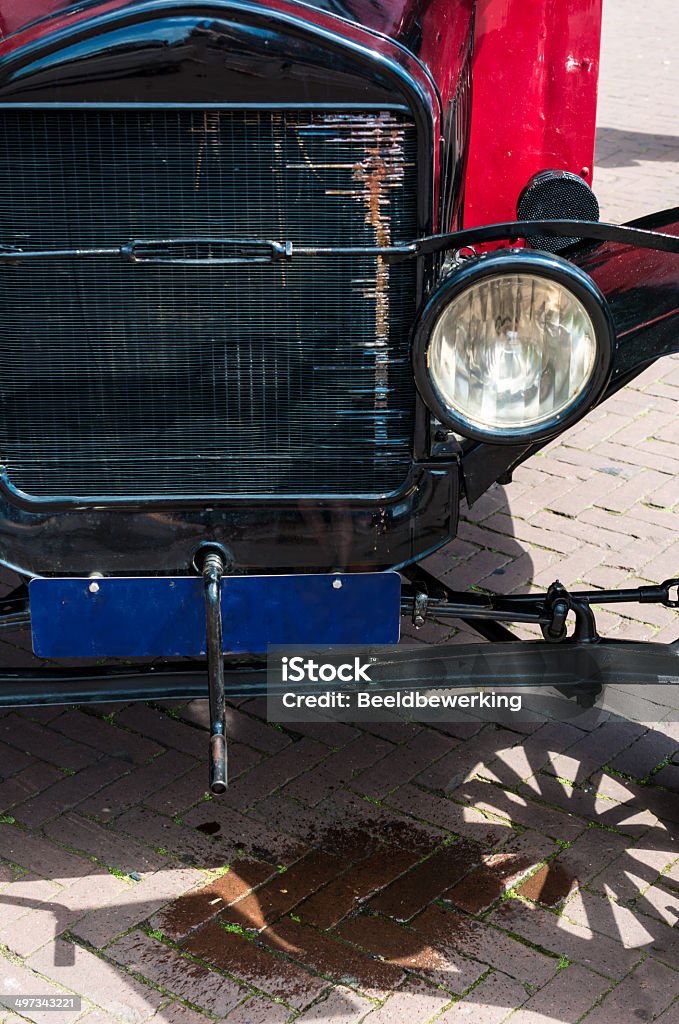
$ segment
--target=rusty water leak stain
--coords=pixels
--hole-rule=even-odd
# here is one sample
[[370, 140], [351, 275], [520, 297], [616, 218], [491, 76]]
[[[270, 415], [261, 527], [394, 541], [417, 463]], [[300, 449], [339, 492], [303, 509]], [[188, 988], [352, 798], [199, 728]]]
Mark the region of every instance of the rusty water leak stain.
[[[360, 187], [354, 196], [364, 207], [364, 219], [374, 232], [374, 245], [379, 248], [388, 248], [392, 242], [392, 235], [390, 190], [402, 188], [404, 178], [404, 131], [389, 114], [381, 113], [374, 117], [372, 125], [365, 125], [360, 136], [375, 139], [367, 145], [365, 158], [354, 167], [353, 178]], [[375, 285], [363, 291], [364, 297], [375, 301], [375, 412], [383, 414], [377, 422], [378, 436], [387, 437], [385, 416], [388, 406], [390, 353], [389, 349], [390, 327], [390, 267], [382, 255], [376, 258]]]
[[220, 111], [204, 111], [200, 125], [191, 127], [189, 131], [199, 137], [194, 180], [194, 191], [199, 191], [207, 147], [210, 146], [218, 152], [221, 144], [220, 137]]
[[[391, 113], [382, 111], [371, 115], [325, 114], [320, 126], [336, 128], [336, 135], [326, 140], [327, 153], [341, 153], [343, 148], [360, 146], [364, 156], [357, 162], [352, 153], [351, 161], [320, 162], [312, 158], [300, 135], [301, 131], [319, 126], [316, 122], [300, 126], [295, 132], [303, 164], [288, 164], [289, 168], [305, 167], [321, 179], [320, 171], [349, 171], [354, 185], [326, 188], [325, 195], [352, 199], [360, 205], [365, 223], [371, 230], [372, 238], [368, 244], [387, 249], [392, 243], [391, 191], [402, 189], [406, 169], [413, 165], [406, 158], [406, 129]], [[362, 344], [374, 351], [374, 407], [376, 414], [376, 434], [379, 439], [386, 440], [388, 435], [386, 416], [388, 405], [390, 358], [390, 268], [385, 258], [379, 255], [375, 260], [375, 270], [361, 288], [362, 298], [375, 303], [375, 325], [374, 338]], [[340, 239], [337, 244], [347, 245], [347, 241]]]

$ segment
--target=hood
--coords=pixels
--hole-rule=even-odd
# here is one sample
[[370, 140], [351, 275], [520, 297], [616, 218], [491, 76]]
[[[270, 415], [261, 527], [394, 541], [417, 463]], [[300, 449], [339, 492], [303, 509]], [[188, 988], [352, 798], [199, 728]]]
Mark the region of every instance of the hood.
[[[385, 55], [406, 67], [411, 75], [424, 79], [444, 109], [457, 82], [470, 38], [474, 0], [313, 0], [303, 3], [298, 0], [274, 0], [268, 3], [249, 4], [274, 18], [278, 16], [295, 19]], [[0, 0], [0, 57], [106, 14], [116, 12], [122, 14], [155, 7], [161, 12], [165, 4], [160, 0], [84, 0], [78, 3], [67, 0]], [[222, 8], [225, 16], [242, 6], [236, 0], [210, 5], [211, 9]]]

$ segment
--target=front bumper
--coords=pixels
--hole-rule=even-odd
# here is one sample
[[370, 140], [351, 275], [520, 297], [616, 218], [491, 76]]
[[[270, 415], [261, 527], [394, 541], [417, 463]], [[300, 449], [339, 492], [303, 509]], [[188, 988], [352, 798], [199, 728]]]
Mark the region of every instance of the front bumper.
[[[418, 677], [403, 671], [403, 661], [393, 689], [410, 689], [414, 687], [479, 688], [507, 687], [525, 689], [541, 687], [568, 688], [586, 693], [608, 685], [632, 685], [636, 687], [679, 684], [679, 643], [661, 644], [606, 640], [594, 645], [575, 640], [556, 645], [538, 641], [498, 644], [441, 645], [435, 648], [436, 662], [429, 661], [427, 674]], [[203, 663], [193, 665], [185, 661], [157, 666], [3, 670], [0, 674], [0, 706], [9, 707], [36, 704], [54, 705], [146, 700], [185, 700], [208, 697], [208, 682]], [[227, 698], [247, 698], [264, 696], [267, 692], [266, 671], [262, 666], [248, 666], [241, 663], [226, 664], [225, 691]]]

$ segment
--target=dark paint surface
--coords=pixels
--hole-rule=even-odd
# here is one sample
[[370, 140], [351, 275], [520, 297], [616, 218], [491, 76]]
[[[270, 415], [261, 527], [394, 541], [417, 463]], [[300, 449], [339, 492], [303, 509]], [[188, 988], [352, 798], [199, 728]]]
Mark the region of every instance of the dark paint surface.
[[98, 571], [113, 575], [160, 574], [183, 575], [190, 570], [195, 550], [202, 541], [219, 541], [234, 553], [236, 572], [288, 572], [385, 569], [401, 565], [434, 550], [455, 535], [458, 517], [459, 489], [457, 464], [416, 468], [406, 491], [397, 498], [378, 503], [336, 502], [277, 502], [254, 504], [248, 501], [219, 507], [148, 509], [77, 509], [46, 513], [27, 512], [8, 502], [0, 502], [0, 561], [29, 575], [80, 575]]

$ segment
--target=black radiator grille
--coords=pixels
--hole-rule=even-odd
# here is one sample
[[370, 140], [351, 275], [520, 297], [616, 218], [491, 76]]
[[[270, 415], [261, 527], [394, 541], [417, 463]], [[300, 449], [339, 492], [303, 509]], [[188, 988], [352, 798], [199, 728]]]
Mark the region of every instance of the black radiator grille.
[[[0, 268], [3, 307], [0, 331], [0, 455], [14, 486], [34, 495], [120, 496], [378, 494], [396, 490], [405, 478], [411, 457], [414, 393], [407, 346], [415, 309], [414, 269], [410, 263], [389, 266], [371, 257], [297, 258], [286, 264], [136, 265], [108, 257], [86, 260], [43, 260]], [[288, 240], [298, 244], [383, 246], [411, 239], [416, 233], [415, 126], [395, 113], [138, 110], [3, 111], [0, 115], [0, 243], [30, 249], [118, 246], [132, 239], [211, 237]]]

